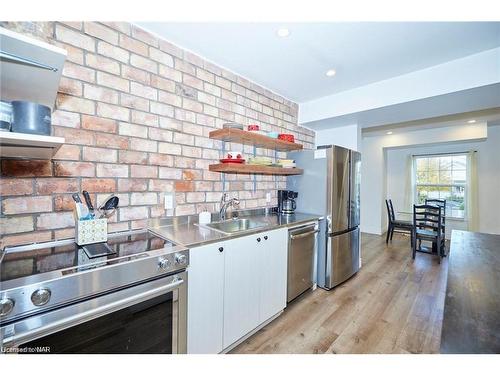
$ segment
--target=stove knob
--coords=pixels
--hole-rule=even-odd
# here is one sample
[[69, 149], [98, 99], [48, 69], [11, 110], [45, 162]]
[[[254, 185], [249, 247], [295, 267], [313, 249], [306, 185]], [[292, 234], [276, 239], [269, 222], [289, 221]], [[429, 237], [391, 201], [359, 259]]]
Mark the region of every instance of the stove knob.
[[42, 306], [48, 303], [50, 299], [51, 295], [51, 291], [47, 288], [42, 288], [38, 289], [32, 293], [31, 298], [32, 303], [36, 306]]
[[15, 303], [11, 298], [0, 299], [0, 317], [6, 316], [9, 314], [10, 314], [14, 307]]
[[159, 261], [158, 265], [160, 269], [165, 270], [166, 270], [170, 267], [170, 263], [169, 259], [165, 258], [160, 258]]
[[186, 255], [182, 254], [176, 254], [175, 259], [176, 263], [180, 265], [185, 265], [187, 263], [187, 259]]

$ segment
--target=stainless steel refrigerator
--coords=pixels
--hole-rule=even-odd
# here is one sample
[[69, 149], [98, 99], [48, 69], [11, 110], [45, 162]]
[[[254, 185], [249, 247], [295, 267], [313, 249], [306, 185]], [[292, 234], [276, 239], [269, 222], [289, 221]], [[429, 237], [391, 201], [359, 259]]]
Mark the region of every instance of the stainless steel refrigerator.
[[299, 167], [304, 169], [304, 174], [287, 178], [287, 189], [298, 191], [297, 212], [320, 214], [326, 219], [321, 222], [318, 240], [317, 267], [317, 285], [325, 289], [331, 289], [349, 278], [359, 270], [360, 228], [360, 189], [361, 153], [338, 146], [323, 146], [319, 149], [288, 153], [288, 159], [294, 159]]

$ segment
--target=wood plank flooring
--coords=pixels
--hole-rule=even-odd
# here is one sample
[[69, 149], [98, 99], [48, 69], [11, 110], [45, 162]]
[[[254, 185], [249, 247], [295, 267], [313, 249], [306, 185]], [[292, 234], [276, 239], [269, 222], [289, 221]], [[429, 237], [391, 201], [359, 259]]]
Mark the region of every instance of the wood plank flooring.
[[248, 353], [439, 353], [440, 339], [447, 274], [447, 257], [439, 265], [436, 256], [418, 253], [414, 262], [411, 258], [411, 252], [408, 237], [395, 233], [392, 244], [386, 245], [384, 236], [362, 234], [362, 252], [363, 266], [359, 273], [332, 291], [319, 289], [306, 293], [287, 307], [281, 316], [235, 348], [230, 352], [239, 354]]

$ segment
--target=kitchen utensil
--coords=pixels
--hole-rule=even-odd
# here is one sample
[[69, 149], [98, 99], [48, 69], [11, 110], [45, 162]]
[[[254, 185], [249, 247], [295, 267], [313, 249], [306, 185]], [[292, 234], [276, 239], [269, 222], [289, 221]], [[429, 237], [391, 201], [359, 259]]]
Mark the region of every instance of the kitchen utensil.
[[87, 207], [83, 205], [83, 204], [78, 193], [74, 193], [73, 195], [72, 193], [72, 197], [75, 202], [75, 207], [77, 220], [85, 220], [89, 218], [89, 211]]
[[84, 190], [83, 193], [84, 198], [87, 206], [88, 207], [91, 218], [93, 218], [95, 217], [93, 204], [92, 203], [91, 198], [88, 192]]
[[278, 139], [293, 143], [294, 143], [294, 136], [295, 135], [291, 134], [282, 133], [278, 135]]
[[232, 163], [241, 164], [245, 162], [245, 159], [230, 159], [224, 158], [226, 159], [220, 159], [220, 162], [223, 163]]
[[26, 101], [12, 101], [12, 118], [11, 131], [23, 133], [43, 135], [51, 135], [51, 111], [49, 107], [32, 102]]
[[260, 130], [260, 126], [256, 124], [251, 124], [247, 126], [247, 130], [250, 131], [258, 131]]
[[108, 198], [107, 198], [103, 205], [102, 204], [100, 208], [99, 206], [100, 218], [108, 218], [113, 215], [116, 210], [117, 206], [118, 208], [119, 199], [116, 195], [112, 195]]
[[225, 159], [241, 159], [243, 158], [241, 152], [236, 152], [230, 151], [229, 153], [228, 151]]

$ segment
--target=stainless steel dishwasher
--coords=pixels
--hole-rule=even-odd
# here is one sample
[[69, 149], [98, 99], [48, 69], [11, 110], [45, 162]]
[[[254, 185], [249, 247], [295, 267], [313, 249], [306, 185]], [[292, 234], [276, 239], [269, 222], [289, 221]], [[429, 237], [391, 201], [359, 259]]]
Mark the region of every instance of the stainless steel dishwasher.
[[314, 261], [316, 241], [316, 235], [319, 231], [318, 224], [316, 222], [294, 227], [289, 230], [288, 253], [288, 273], [287, 296], [287, 302], [289, 302], [313, 286]]

